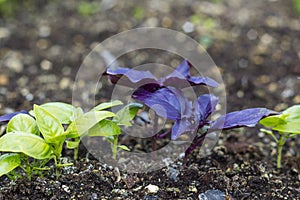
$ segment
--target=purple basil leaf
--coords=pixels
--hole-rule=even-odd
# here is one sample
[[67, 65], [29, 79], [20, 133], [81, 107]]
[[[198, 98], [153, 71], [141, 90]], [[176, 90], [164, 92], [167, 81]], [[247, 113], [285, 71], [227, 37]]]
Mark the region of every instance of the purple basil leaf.
[[[175, 120], [180, 119], [182, 115], [185, 111], [187, 109], [186, 106], [186, 100], [183, 95], [180, 91], [173, 88], [169, 89], [171, 88], [164, 87], [154, 91], [150, 89], [152, 88], [151, 87], [147, 87], [148, 85], [139, 88], [132, 94], [132, 98], [140, 101], [155, 111], [157, 115], [168, 119]], [[150, 86], [152, 85], [151, 83]]]
[[184, 60], [172, 73], [165, 77], [161, 79], [160, 80], [161, 84], [165, 86], [174, 86], [177, 88], [183, 88], [196, 85], [206, 85], [212, 87], [217, 87], [219, 84], [215, 81], [212, 79], [207, 77], [195, 76], [195, 77], [190, 75], [190, 68], [192, 68], [192, 65], [186, 60]]
[[28, 112], [24, 110], [22, 110], [18, 112], [15, 112], [7, 114], [0, 116], [0, 122], [7, 122], [13, 117], [16, 115], [24, 113], [22, 114], [28, 114]]
[[192, 64], [185, 59], [175, 70], [175, 71], [179, 73], [183, 76], [186, 77], [190, 76], [190, 69], [192, 68]]
[[167, 87], [176, 97], [178, 100], [180, 104], [181, 116], [181, 118], [186, 117], [190, 117], [192, 114], [192, 102], [187, 99], [182, 92], [182, 91], [177, 89], [173, 87]]
[[212, 112], [214, 112], [219, 101], [218, 97], [217, 97], [213, 95], [207, 94], [203, 94], [205, 95], [200, 95], [197, 100], [198, 102], [199, 109], [200, 115], [200, 120], [205, 121], [209, 116]]
[[251, 109], [247, 109], [239, 111], [232, 112], [224, 115], [220, 117], [216, 120], [211, 123], [211, 125], [210, 129], [228, 129], [246, 126], [247, 127], [254, 127], [261, 119], [270, 115], [277, 114], [277, 112], [264, 108], [249, 108]]
[[178, 137], [187, 132], [193, 132], [197, 129], [198, 125], [197, 125], [195, 120], [191, 120], [191, 118], [183, 117], [182, 119], [176, 120], [173, 126], [172, 127], [171, 140], [176, 140]]
[[155, 76], [150, 72], [148, 71], [140, 71], [128, 68], [119, 68], [115, 70], [109, 69], [103, 74], [108, 75], [109, 75], [111, 82], [114, 84], [118, 83], [125, 86], [132, 87], [139, 85], [142, 85], [150, 83], [159, 83]]
[[188, 78], [189, 83], [193, 86], [196, 85], [206, 85], [212, 87], [218, 87], [219, 85], [216, 81], [212, 79], [207, 77], [203, 77], [197, 76], [198, 77], [190, 76], [192, 77]]

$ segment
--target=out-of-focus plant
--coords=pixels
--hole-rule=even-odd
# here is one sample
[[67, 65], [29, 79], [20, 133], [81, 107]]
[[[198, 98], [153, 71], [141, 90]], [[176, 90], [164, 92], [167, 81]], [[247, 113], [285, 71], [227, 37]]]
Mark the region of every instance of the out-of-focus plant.
[[300, 0], [293, 0], [293, 8], [298, 15], [300, 15]]
[[77, 10], [79, 14], [85, 17], [88, 16], [95, 14], [100, 10], [100, 2], [94, 1], [91, 2], [87, 1], [80, 1], [78, 5]]

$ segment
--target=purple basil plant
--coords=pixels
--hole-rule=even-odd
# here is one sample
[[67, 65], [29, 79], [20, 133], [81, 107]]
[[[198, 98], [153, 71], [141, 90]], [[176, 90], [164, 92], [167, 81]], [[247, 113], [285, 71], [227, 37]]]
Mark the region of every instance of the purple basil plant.
[[[183, 134], [198, 132], [202, 131], [202, 134], [197, 134], [192, 145], [185, 151], [185, 160], [190, 153], [198, 146], [202, 144], [207, 134], [209, 134], [211, 130], [217, 130], [230, 129], [240, 127], [253, 127], [263, 118], [273, 114], [277, 114], [276, 112], [265, 108], [252, 108], [239, 111], [231, 112], [220, 117], [214, 121], [210, 121], [209, 117], [215, 110], [219, 100], [216, 96], [209, 94], [200, 95], [196, 100], [192, 101], [188, 100], [180, 89], [191, 86], [202, 85], [213, 87], [217, 87], [219, 84], [211, 78], [198, 76], [197, 77], [189, 75], [192, 65], [185, 59], [173, 72], [165, 77], [158, 79], [149, 71], [139, 71], [128, 68], [119, 68], [115, 70], [108, 69], [104, 74], [109, 76], [112, 83], [117, 84], [115, 83], [130, 87], [139, 86], [132, 94], [133, 99], [140, 101], [150, 108], [155, 111], [156, 115], [174, 121], [171, 131], [171, 140], [175, 140]], [[207, 127], [204, 132], [203, 132], [203, 127]]]

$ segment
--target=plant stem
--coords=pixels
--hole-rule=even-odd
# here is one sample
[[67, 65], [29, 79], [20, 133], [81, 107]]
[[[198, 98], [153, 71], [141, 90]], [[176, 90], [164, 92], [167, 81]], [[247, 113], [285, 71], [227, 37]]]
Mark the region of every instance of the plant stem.
[[191, 152], [194, 150], [203, 143], [204, 139], [205, 139], [206, 133], [202, 135], [195, 138], [194, 141], [196, 141], [192, 144], [191, 145], [190, 147], [186, 149], [184, 158], [183, 159], [183, 164], [185, 165], [187, 161], [187, 159]]
[[153, 135], [154, 137], [152, 137], [152, 152], [156, 151], [156, 137], [155, 137], [157, 133], [158, 131], [158, 117], [155, 112], [154, 116], [155, 114], [154, 118], [153, 131]]
[[168, 129], [168, 130], [161, 134], [156, 134], [156, 139], [161, 139], [167, 136], [171, 131], [171, 129]]
[[281, 167], [282, 152], [283, 146], [289, 137], [289, 134], [281, 133], [279, 133], [280, 136], [278, 141], [277, 144], [277, 169], [280, 169]]
[[24, 154], [23, 156], [25, 161], [25, 172], [28, 179], [30, 182], [32, 174], [31, 175], [32, 170], [31, 172], [31, 167], [29, 161], [29, 157], [28, 156]]
[[113, 152], [112, 158], [115, 159], [116, 159], [118, 148], [117, 150], [118, 146], [118, 135], [114, 135], [113, 137], [114, 137], [112, 148], [112, 154]]
[[[79, 146], [76, 146], [76, 148], [74, 148], [74, 160], [77, 160], [78, 158], [78, 152]], [[75, 138], [74, 141], [77, 142], [79, 141], [79, 137], [77, 138]]]
[[60, 172], [58, 168], [58, 165], [60, 164], [58, 164], [56, 155], [53, 156], [53, 157], [55, 164], [55, 165], [56, 176], [57, 180], [60, 175]]
[[158, 117], [156, 113], [154, 113], [154, 118], [153, 131], [153, 135], [151, 139], [152, 141], [152, 153], [151, 151], [152, 160], [155, 160], [156, 158], [156, 152], [157, 154], [156, 149], [157, 149], [156, 142], [156, 135], [158, 131]]
[[278, 145], [278, 149], [277, 152], [278, 150], [277, 155], [277, 169], [280, 169], [281, 168], [281, 164], [282, 150], [283, 145]]

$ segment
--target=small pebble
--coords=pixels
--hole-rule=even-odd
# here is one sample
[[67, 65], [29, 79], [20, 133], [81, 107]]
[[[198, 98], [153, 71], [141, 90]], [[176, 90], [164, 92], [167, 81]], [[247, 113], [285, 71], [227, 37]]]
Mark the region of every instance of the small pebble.
[[255, 29], [251, 29], [247, 32], [247, 36], [249, 40], [253, 40], [257, 39], [258, 35], [258, 33]]
[[158, 197], [157, 196], [147, 195], [142, 199], [145, 200], [158, 200]]
[[199, 194], [198, 198], [200, 199], [198, 200], [225, 200], [226, 195], [221, 191], [219, 190], [209, 190], [204, 193]]
[[0, 39], [9, 38], [11, 34], [11, 33], [8, 28], [2, 27], [0, 27]]
[[144, 188], [147, 189], [148, 192], [154, 194], [158, 192], [159, 188], [159, 187], [155, 185], [150, 184]]
[[64, 185], [62, 185], [63, 190], [68, 193], [70, 193], [70, 188], [68, 186]]
[[193, 23], [189, 22], [185, 22], [182, 27], [183, 31], [186, 33], [190, 33], [194, 31], [194, 27], [195, 28]]
[[91, 200], [97, 200], [98, 199], [98, 195], [96, 193], [92, 193]]
[[168, 167], [167, 175], [168, 175], [170, 179], [171, 179], [175, 182], [179, 181], [178, 180], [178, 176], [180, 173], [178, 170], [171, 167]]

